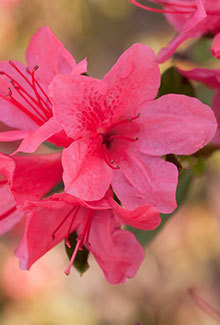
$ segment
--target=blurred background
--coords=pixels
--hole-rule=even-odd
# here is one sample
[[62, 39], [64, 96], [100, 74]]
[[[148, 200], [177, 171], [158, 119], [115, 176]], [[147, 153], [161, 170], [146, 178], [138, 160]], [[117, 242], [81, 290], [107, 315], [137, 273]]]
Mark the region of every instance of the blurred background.
[[[146, 249], [146, 257], [135, 278], [127, 281], [125, 285], [113, 286], [107, 284], [101, 271], [91, 256], [89, 260], [90, 268], [82, 277], [74, 268], [68, 278], [64, 273], [68, 260], [62, 243], [37, 262], [30, 271], [19, 271], [18, 260], [12, 256], [19, 240], [20, 232], [19, 226], [0, 240], [0, 325], [139, 325], [213, 325], [220, 324], [219, 313], [210, 311], [210, 307], [205, 307], [200, 298], [204, 299], [208, 304], [220, 312], [220, 151], [217, 150], [208, 160], [204, 173], [193, 182], [187, 200], [178, 212], [169, 221], [158, 235]], [[176, 34], [161, 14], [150, 13], [134, 7], [126, 0], [0, 0], [0, 60], [14, 59], [24, 61], [25, 50], [31, 36], [41, 26], [48, 25], [78, 61], [88, 57], [88, 73], [95, 77], [101, 78], [111, 67], [123, 51], [135, 42], [142, 42], [147, 44], [157, 52]], [[201, 65], [215, 68], [220, 67], [218, 61], [213, 59], [208, 51], [212, 40], [206, 39], [195, 44], [190, 41], [175, 58], [161, 66], [162, 72], [173, 63], [185, 68]], [[211, 103], [212, 92], [203, 86], [195, 84], [198, 96], [206, 103]], [[7, 153], [13, 149], [8, 144], [3, 144], [0, 150]], [[45, 152], [43, 146], [40, 151]], [[1, 130], [6, 129], [1, 125]]]

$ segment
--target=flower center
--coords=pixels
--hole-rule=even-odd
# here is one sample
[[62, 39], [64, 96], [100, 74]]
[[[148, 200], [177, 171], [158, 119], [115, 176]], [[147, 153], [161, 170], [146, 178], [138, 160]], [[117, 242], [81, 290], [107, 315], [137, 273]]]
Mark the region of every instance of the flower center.
[[[159, 4], [167, 7], [167, 9], [160, 9], [154, 8], [141, 4], [135, 0], [129, 0], [132, 4], [138, 7], [148, 11], [169, 14], [189, 14], [195, 12], [197, 8], [196, 2], [193, 0], [188, 2], [186, 1], [183, 2], [174, 0], [175, 1], [163, 0], [147, 0], [150, 2]], [[219, 15], [220, 11], [218, 10], [206, 10], [206, 13], [210, 15]], [[171, 7], [171, 9], [168, 8]]]
[[118, 134], [113, 129], [119, 126], [127, 124], [135, 120], [140, 117], [140, 113], [138, 115], [134, 117], [121, 120], [111, 125], [110, 130], [108, 130], [104, 133], [99, 130], [98, 133], [102, 138], [101, 148], [104, 160], [109, 167], [113, 169], [119, 169], [121, 165], [114, 165], [114, 163], [115, 163], [113, 159], [111, 159], [109, 150], [110, 150], [111, 145], [114, 140], [121, 140], [131, 142], [135, 142], [139, 139], [137, 137], [133, 138]]
[[16, 80], [9, 74], [3, 71], [0, 71], [0, 74], [3, 75], [10, 80], [13, 88], [13, 92], [11, 87], [8, 88], [8, 93], [6, 96], [0, 95], [1, 98], [10, 102], [31, 119], [40, 126], [42, 125], [52, 117], [51, 101], [38, 81], [35, 76], [35, 72], [38, 70], [39, 66], [36, 66], [30, 71], [26, 69], [27, 76], [20, 70], [14, 62], [10, 61], [9, 62], [10, 65], [24, 81], [25, 88]]

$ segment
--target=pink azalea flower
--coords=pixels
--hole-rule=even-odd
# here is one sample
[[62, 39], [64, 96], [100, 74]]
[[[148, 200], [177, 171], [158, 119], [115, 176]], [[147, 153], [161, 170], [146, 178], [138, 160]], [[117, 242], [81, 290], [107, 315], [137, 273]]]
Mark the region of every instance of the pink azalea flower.
[[[220, 145], [220, 69], [197, 68], [187, 71], [179, 70], [186, 78], [201, 82], [213, 89], [216, 89], [217, 91], [214, 96], [212, 104], [212, 108], [215, 113], [216, 118], [218, 123], [217, 131], [214, 138], [213, 137], [212, 142], [218, 145]], [[217, 52], [220, 48], [216, 46], [215, 49]]]
[[68, 136], [72, 139], [72, 144], [63, 151], [62, 161], [64, 169], [63, 177], [65, 185], [65, 191], [86, 201], [101, 200], [111, 184], [115, 193], [124, 206], [129, 209], [134, 209], [141, 205], [152, 204], [161, 212], [170, 213], [176, 208], [175, 192], [177, 183], [178, 173], [176, 166], [160, 157], [170, 153], [181, 155], [190, 155], [208, 143], [214, 135], [216, 130], [216, 122], [212, 110], [197, 99], [181, 95], [170, 94], [153, 101], [157, 93], [160, 83], [160, 72], [153, 52], [148, 46], [141, 44], [135, 44], [124, 53], [113, 67], [106, 75], [103, 80], [99, 80], [84, 76], [60, 75], [55, 77], [51, 85], [51, 100], [53, 104], [55, 116]]
[[[55, 36], [47, 26], [39, 29], [30, 40], [26, 53], [27, 68], [23, 63], [16, 61], [6, 61], [0, 62], [0, 103], [1, 107], [0, 114], [0, 120], [15, 130], [0, 133], [0, 141], [12, 141], [24, 138], [18, 150], [25, 152], [33, 152], [43, 141], [48, 140], [59, 145], [66, 146], [70, 141], [53, 117], [52, 105], [48, 95], [48, 87], [55, 75], [72, 73], [77, 75], [86, 71], [86, 62], [85, 60], [77, 64], [72, 56]], [[54, 135], [52, 139], [50, 135]]]
[[144, 5], [139, 4], [136, 0], [128, 0], [133, 4], [141, 8], [151, 11], [164, 13], [170, 24], [177, 30], [179, 34], [170, 42], [168, 46], [160, 51], [157, 58], [159, 63], [165, 62], [169, 57], [173, 55], [177, 48], [185, 41], [191, 38], [196, 38], [208, 33], [215, 34], [220, 31], [220, 2], [217, 0], [185, 0], [187, 1], [179, 0], [150, 0], [151, 2], [156, 3], [163, 5], [163, 9], [154, 9]]
[[11, 229], [14, 225], [20, 221], [24, 214], [23, 212], [18, 211], [17, 206], [24, 204], [25, 201], [30, 200], [38, 200], [46, 194], [56, 185], [62, 181], [62, 175], [61, 154], [59, 153], [45, 155], [25, 156], [15, 156], [12, 158], [0, 153], [0, 172], [1, 176], [0, 183], [0, 195], [1, 199], [0, 206], [0, 235]]
[[[71, 195], [63, 193], [53, 195], [50, 199], [39, 202], [28, 202], [24, 208], [28, 214], [26, 224], [24, 235], [16, 252], [16, 256], [20, 258], [20, 267], [23, 269], [29, 269], [32, 264], [49, 250], [62, 240], [66, 239], [66, 243], [70, 248], [69, 235], [75, 230], [78, 235], [77, 242], [68, 267], [65, 272], [68, 275], [77, 253], [84, 245], [93, 255], [103, 271], [107, 281], [112, 284], [116, 284], [125, 282], [126, 278], [130, 278], [135, 275], [144, 257], [144, 250], [136, 240], [133, 234], [120, 228], [122, 223], [138, 226], [143, 229], [151, 230], [156, 228], [160, 222], [160, 216], [156, 209], [151, 206], [142, 207], [135, 211], [128, 211], [118, 206], [116, 202], [111, 198], [110, 190], [104, 199], [100, 201], [92, 202], [87, 203]], [[114, 211], [110, 208], [114, 205]]]

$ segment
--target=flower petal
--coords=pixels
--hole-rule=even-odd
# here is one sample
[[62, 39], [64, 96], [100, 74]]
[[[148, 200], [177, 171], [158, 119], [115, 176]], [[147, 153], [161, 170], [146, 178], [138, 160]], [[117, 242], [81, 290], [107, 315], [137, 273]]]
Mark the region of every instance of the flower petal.
[[[60, 132], [61, 132], [61, 127], [54, 117], [52, 117], [40, 127], [29, 133], [23, 140], [16, 151], [15, 150], [14, 154], [20, 151], [20, 152], [31, 153], [35, 151], [43, 142], [47, 140], [54, 135]], [[64, 135], [64, 140], [65, 142], [66, 138]]]
[[215, 116], [217, 120], [218, 124], [217, 131], [214, 138], [213, 138], [212, 142], [216, 144], [216, 145], [220, 145], [220, 91], [218, 91], [216, 95], [214, 97], [212, 105], [213, 111], [214, 109]]
[[141, 152], [151, 155], [160, 156], [171, 153], [179, 155], [190, 155], [197, 151], [208, 143], [215, 135], [217, 124], [213, 111], [206, 105], [195, 98], [189, 97], [182, 95], [169, 94], [161, 97], [154, 102], [150, 102], [143, 106], [140, 112], [141, 112], [140, 123], [144, 123], [140, 129], [138, 145]]
[[[60, 204], [56, 207], [56, 202], [51, 202], [51, 206], [47, 208], [40, 208], [34, 207], [30, 211], [26, 221], [24, 234], [21, 241], [19, 246], [15, 254], [20, 260], [20, 269], [29, 269], [32, 264], [63, 239], [64, 239], [68, 232], [68, 229], [72, 220], [71, 217], [66, 220], [64, 226], [59, 228], [53, 241], [52, 236], [54, 232], [68, 213], [73, 209], [72, 205], [63, 204], [63, 208]], [[79, 225], [78, 222], [72, 225], [72, 232]]]
[[68, 136], [74, 139], [81, 137], [89, 132], [97, 132], [97, 129], [107, 120], [109, 120], [109, 114], [111, 113], [105, 103], [105, 98], [108, 89], [106, 84], [100, 80], [84, 76], [79, 76], [67, 75], [69, 76], [60, 75], [55, 77], [51, 85], [50, 90], [51, 99], [53, 103], [55, 116]]
[[196, 81], [202, 82], [208, 86], [208, 87], [215, 88], [220, 88], [220, 70], [218, 69], [197, 68], [190, 70], [186, 71], [179, 69], [180, 73], [188, 79], [192, 79]]
[[155, 207], [151, 205], [147, 205], [141, 206], [136, 209], [132, 211], [126, 209], [122, 207], [112, 198], [110, 198], [109, 201], [112, 208], [114, 212], [115, 216], [117, 216], [122, 223], [122, 224], [129, 225], [133, 227], [145, 230], [153, 230], [158, 227], [161, 221], [160, 214], [156, 209]]
[[76, 65], [75, 59], [73, 57], [70, 53], [51, 31], [48, 26], [44, 26], [37, 31], [32, 37], [29, 43], [28, 47], [26, 51], [26, 59], [29, 70], [32, 70], [36, 65], [40, 66], [36, 73], [37, 78], [44, 84], [49, 85], [53, 78], [57, 74], [66, 74], [71, 73], [71, 71], [75, 69]]
[[121, 156], [120, 169], [115, 171], [113, 177], [112, 186], [115, 193], [125, 207], [132, 210], [137, 208], [141, 205], [145, 205], [149, 204], [154, 206], [159, 211], [163, 213], [171, 213], [176, 207], [175, 195], [178, 178], [178, 172], [176, 166], [163, 160], [162, 158], [141, 154], [137, 152], [134, 153], [130, 152]]
[[22, 139], [28, 135], [29, 133], [29, 131], [17, 130], [14, 130], [10, 131], [0, 132], [0, 141], [3, 142], [9, 142], [18, 140]]
[[128, 231], [122, 230], [120, 228], [120, 224], [116, 222], [116, 221], [110, 209], [105, 211], [96, 212], [92, 225], [89, 240], [90, 245], [88, 247], [94, 256], [97, 262], [103, 271], [108, 282], [112, 284], [124, 283], [127, 278], [134, 277], [140, 265], [144, 258], [144, 251], [140, 244], [137, 241], [134, 235]]
[[23, 204], [25, 200], [36, 200], [40, 199], [43, 195], [47, 194], [55, 185], [59, 184], [62, 180], [62, 173], [61, 156], [59, 152], [54, 154], [41, 155], [27, 156], [15, 156], [14, 161], [16, 162], [16, 166], [12, 181], [10, 185], [12, 193], [14, 196], [17, 204]]
[[[5, 233], [11, 229], [22, 219], [23, 215], [24, 214], [16, 210], [16, 203], [13, 197], [7, 184], [2, 186], [0, 186], [0, 195], [1, 199], [0, 204], [0, 235], [1, 235]], [[8, 216], [7, 214], [8, 211]]]
[[160, 85], [160, 73], [158, 65], [157, 66], [155, 55], [151, 48], [143, 44], [139, 44], [137, 43], [132, 46], [123, 53], [112, 68], [105, 76], [103, 80], [108, 84], [109, 88], [120, 96], [121, 104], [120, 111], [116, 111], [116, 115], [123, 115], [123, 113], [134, 115], [136, 112], [135, 108], [144, 103], [150, 100], [153, 100], [157, 94], [158, 89]]
[[112, 170], [105, 162], [103, 158], [99, 152], [95, 151], [91, 152], [90, 143], [83, 141], [78, 140], [72, 143], [68, 148], [63, 151], [62, 160], [64, 170], [63, 177], [66, 192], [87, 201], [93, 201], [102, 199], [107, 191], [111, 183], [112, 177]]

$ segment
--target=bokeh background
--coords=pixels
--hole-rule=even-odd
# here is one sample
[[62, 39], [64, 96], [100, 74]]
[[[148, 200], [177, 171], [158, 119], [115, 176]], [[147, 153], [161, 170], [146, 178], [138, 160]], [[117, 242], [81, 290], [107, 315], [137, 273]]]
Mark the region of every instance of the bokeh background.
[[[74, 268], [68, 278], [64, 273], [68, 260], [62, 243], [37, 262], [30, 271], [19, 271], [18, 260], [12, 255], [20, 238], [21, 225], [8, 234], [2, 237], [0, 243], [0, 325], [154, 325], [220, 325], [220, 316], [216, 313], [208, 314], [198, 297], [200, 297], [220, 312], [220, 151], [217, 150], [207, 161], [204, 173], [194, 181], [188, 194], [188, 199], [175, 216], [172, 217], [156, 238], [146, 249], [146, 257], [136, 277], [117, 287], [107, 284], [101, 271], [91, 256], [89, 260], [90, 268], [82, 277]], [[48, 25], [78, 61], [88, 57], [88, 73], [95, 77], [102, 78], [123, 51], [135, 42], [142, 42], [147, 44], [157, 52], [176, 34], [161, 14], [149, 13], [134, 7], [126, 0], [0, 0], [0, 60], [14, 59], [24, 61], [25, 49], [32, 34], [41, 26]], [[208, 51], [212, 40], [206, 39], [195, 44], [191, 41], [184, 45], [180, 54], [160, 67], [162, 71], [174, 63], [183, 68], [189, 68], [200, 65], [215, 68], [220, 67], [218, 61], [213, 59]], [[195, 85], [198, 96], [206, 103], [211, 103], [212, 92], [203, 86]], [[7, 144], [1, 145], [1, 151], [8, 153], [13, 150], [12, 145]], [[40, 147], [39, 152], [45, 152], [46, 148]], [[1, 125], [1, 131], [6, 129]]]

